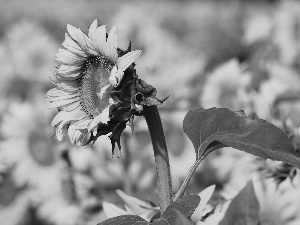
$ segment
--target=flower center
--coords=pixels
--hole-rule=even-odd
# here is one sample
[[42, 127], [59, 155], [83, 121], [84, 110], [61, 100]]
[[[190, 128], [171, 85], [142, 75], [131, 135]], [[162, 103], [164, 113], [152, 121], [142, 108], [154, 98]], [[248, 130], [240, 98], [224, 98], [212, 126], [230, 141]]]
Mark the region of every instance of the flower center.
[[109, 79], [112, 69], [114, 65], [111, 61], [102, 56], [96, 56], [98, 57], [93, 57], [89, 59], [83, 67], [84, 71], [83, 73], [84, 75], [80, 80], [80, 85], [79, 92], [81, 100], [80, 99], [80, 104], [84, 112], [88, 114], [90, 118], [93, 118], [99, 114], [107, 106], [108, 102], [104, 99], [100, 100], [98, 96], [100, 93], [102, 88], [110, 84]]

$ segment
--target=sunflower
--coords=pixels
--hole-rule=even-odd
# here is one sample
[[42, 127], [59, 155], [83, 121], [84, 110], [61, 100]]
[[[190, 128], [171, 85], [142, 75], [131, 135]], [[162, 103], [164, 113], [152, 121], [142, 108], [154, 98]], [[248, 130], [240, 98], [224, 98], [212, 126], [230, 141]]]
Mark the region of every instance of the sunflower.
[[3, 139], [0, 143], [0, 162], [5, 162], [13, 168], [12, 173], [12, 181], [20, 188], [26, 186], [38, 192], [38, 195], [42, 197], [46, 197], [51, 195], [60, 189], [60, 178], [61, 170], [59, 164], [59, 143], [52, 138], [49, 138], [50, 131], [46, 125], [52, 114], [49, 110], [45, 110], [41, 104], [19, 103], [16, 102], [11, 104], [7, 111], [4, 115], [0, 131]]
[[52, 126], [56, 126], [56, 135], [58, 140], [62, 140], [63, 136], [68, 135], [71, 143], [79, 146], [84, 144], [86, 136], [96, 136], [100, 124], [102, 129], [101, 135], [116, 131], [120, 124], [112, 120], [112, 115], [113, 107], [121, 104], [120, 98], [116, 96], [116, 91], [119, 87], [125, 72], [128, 68], [133, 73], [134, 61], [141, 53], [141, 51], [122, 51], [117, 46], [117, 42], [116, 27], [112, 28], [107, 36], [105, 25], [97, 27], [97, 19], [91, 25], [87, 34], [76, 28], [70, 25], [67, 26], [68, 33], [65, 34], [65, 39], [63, 43], [64, 49], [59, 49], [55, 59], [61, 64], [52, 78], [52, 82], [58, 87], [52, 89], [47, 93], [46, 98], [49, 108], [58, 108], [59, 112], [52, 121]]

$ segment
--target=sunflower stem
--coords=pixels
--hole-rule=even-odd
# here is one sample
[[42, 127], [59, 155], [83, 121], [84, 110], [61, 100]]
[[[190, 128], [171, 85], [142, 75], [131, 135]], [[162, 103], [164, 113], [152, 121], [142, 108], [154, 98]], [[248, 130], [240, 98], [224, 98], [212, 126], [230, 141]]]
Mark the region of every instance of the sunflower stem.
[[172, 190], [169, 161], [168, 152], [164, 134], [160, 117], [157, 106], [144, 106], [143, 113], [147, 123], [150, 134], [154, 152], [156, 166], [157, 176], [157, 186], [158, 190], [159, 202], [161, 213], [165, 210], [172, 201]]
[[196, 170], [204, 158], [205, 157], [199, 157], [201, 158], [197, 159], [190, 169], [188, 174], [183, 183], [178, 191], [175, 195], [174, 197], [174, 201], [175, 201], [182, 197], [184, 194], [191, 179]]

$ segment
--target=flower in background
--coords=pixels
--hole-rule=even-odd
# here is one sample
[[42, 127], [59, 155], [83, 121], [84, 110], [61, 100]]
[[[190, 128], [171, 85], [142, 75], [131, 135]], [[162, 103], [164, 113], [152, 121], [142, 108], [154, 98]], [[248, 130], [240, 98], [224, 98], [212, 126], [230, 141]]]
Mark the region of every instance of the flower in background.
[[48, 84], [47, 77], [51, 69], [55, 64], [52, 59], [57, 49], [57, 44], [53, 37], [37, 23], [29, 21], [20, 21], [9, 28], [0, 43], [0, 62], [1, 66], [0, 70], [1, 74], [0, 79], [0, 90], [1, 88], [0, 96], [4, 99], [0, 100], [5, 102], [7, 98], [15, 98], [23, 100], [33, 99], [38, 94], [44, 91], [45, 86], [49, 86]]
[[250, 84], [251, 78], [250, 74], [246, 73], [236, 59], [232, 59], [218, 67], [208, 77], [206, 82], [204, 86], [203, 92], [200, 99], [201, 105], [206, 108], [217, 107], [223, 107], [228, 108], [232, 110], [247, 110], [249, 103], [249, 98], [247, 95], [247, 88]]
[[103, 208], [107, 218], [110, 218], [122, 215], [138, 215], [145, 219], [145, 220], [150, 221], [157, 215], [159, 214], [159, 207], [156, 207], [137, 198], [130, 196], [126, 194], [122, 191], [118, 190], [116, 191], [120, 198], [124, 201], [125, 205], [125, 209], [120, 208], [117, 206], [113, 204], [105, 202], [103, 204]]
[[288, 179], [279, 185], [275, 181], [271, 179], [262, 179], [256, 176], [253, 180], [254, 189], [260, 206], [260, 224], [265, 225], [271, 224], [274, 225], [295, 225], [300, 223], [300, 218], [299, 214], [300, 210], [300, 197], [299, 186], [292, 183], [290, 179]]
[[0, 145], [0, 161], [12, 166], [12, 177], [15, 184], [20, 187], [29, 187], [36, 191], [38, 198], [46, 198], [52, 195], [53, 192], [60, 189], [60, 169], [58, 165], [58, 156], [59, 158], [58, 146], [54, 139], [50, 137], [51, 132], [47, 127], [47, 120], [49, 120], [52, 114], [40, 104], [22, 103], [15, 102], [11, 103], [6, 113], [3, 117], [1, 129], [1, 133], [3, 138]]
[[223, 186], [222, 194], [226, 199], [230, 199], [234, 197], [246, 184], [253, 176], [257, 171], [260, 166], [260, 161], [261, 159], [251, 154], [234, 149], [230, 147], [226, 147], [219, 150], [215, 154], [213, 158], [211, 158], [210, 163], [215, 172], [216, 177]]
[[141, 108], [136, 105], [141, 104], [150, 105], [163, 103], [155, 97], [156, 90], [137, 78], [133, 62], [141, 53], [141, 51], [130, 51], [130, 45], [127, 51], [123, 51], [117, 47], [117, 40], [116, 29], [114, 26], [107, 36], [105, 25], [97, 27], [97, 19], [91, 25], [87, 35], [79, 29], [68, 24], [68, 32], [63, 43], [64, 49], [60, 49], [56, 57], [57, 61], [61, 63], [55, 74], [52, 78], [53, 82], [57, 87], [51, 90], [47, 93], [46, 100], [50, 108], [58, 108], [60, 111], [55, 117], [52, 122], [52, 126], [56, 126], [56, 136], [60, 141], [67, 133], [72, 144], [81, 145], [93, 142], [101, 135], [111, 133], [110, 137], [113, 149], [116, 142], [120, 149], [120, 135], [125, 128], [128, 121], [133, 119], [134, 114], [138, 114]]
[[[183, 46], [182, 41], [178, 41], [173, 35], [168, 32], [162, 24], [166, 15], [158, 10], [154, 10], [152, 4], [124, 4], [121, 10], [114, 18], [114, 24], [119, 26], [122, 34], [130, 34], [136, 46], [143, 50], [143, 57], [139, 59], [139, 63], [137, 66], [141, 78], [147, 78], [147, 81], [159, 89], [162, 96], [171, 96], [167, 103], [166, 107], [175, 108], [186, 108], [188, 105], [187, 98], [193, 98], [197, 90], [191, 91], [191, 82], [203, 71], [205, 64], [205, 60], [204, 56], [189, 50], [189, 46]], [[122, 39], [127, 41], [127, 36]]]
[[201, 200], [198, 207], [195, 210], [191, 217], [191, 220], [197, 225], [218, 225], [224, 216], [226, 210], [229, 204], [227, 202], [226, 206], [217, 204], [218, 205], [214, 206], [208, 203], [213, 194], [215, 189], [215, 185], [212, 185], [206, 188], [198, 194], [200, 196]]
[[274, 104], [277, 98], [281, 95], [288, 92], [296, 92], [300, 90], [299, 82], [300, 84], [300, 78], [296, 72], [292, 68], [282, 65], [278, 63], [270, 63], [267, 68], [269, 75], [269, 79], [264, 81], [260, 84], [259, 91], [251, 93], [250, 97], [253, 104], [253, 109], [258, 116], [271, 122], [273, 118]]
[[298, 1], [292, 1], [282, 1], [278, 6], [277, 11], [273, 20], [275, 23], [276, 29], [275, 27], [273, 38], [274, 43], [278, 46], [280, 61], [285, 65], [291, 66], [298, 60], [300, 48], [300, 41], [299, 37], [300, 33], [299, 27], [300, 23], [300, 5]]

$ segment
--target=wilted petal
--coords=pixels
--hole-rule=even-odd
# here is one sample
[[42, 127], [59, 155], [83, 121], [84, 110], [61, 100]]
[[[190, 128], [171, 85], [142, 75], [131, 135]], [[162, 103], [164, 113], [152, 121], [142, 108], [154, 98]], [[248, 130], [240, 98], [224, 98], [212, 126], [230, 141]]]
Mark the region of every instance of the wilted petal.
[[107, 124], [107, 123], [109, 120], [109, 106], [107, 106], [100, 114], [93, 119], [88, 128], [88, 130], [89, 132], [97, 127], [99, 123]]
[[143, 51], [139, 50], [134, 51], [130, 52], [119, 58], [118, 57], [117, 63], [118, 69], [124, 71], [136, 60], [141, 53]]
[[84, 138], [84, 135], [85, 133], [79, 130], [77, 130], [74, 124], [76, 123], [74, 122], [72, 122], [69, 127], [68, 130], [68, 134], [71, 144], [77, 144], [75, 145], [80, 146]]
[[58, 141], [61, 141], [63, 139], [63, 135], [64, 137], [67, 133], [67, 127], [65, 126], [63, 127], [58, 127], [56, 130], [56, 136]]
[[101, 90], [99, 94], [96, 95], [98, 96], [100, 100], [104, 97], [103, 96], [108, 88], [111, 87], [110, 83], [109, 85], [104, 86]]

